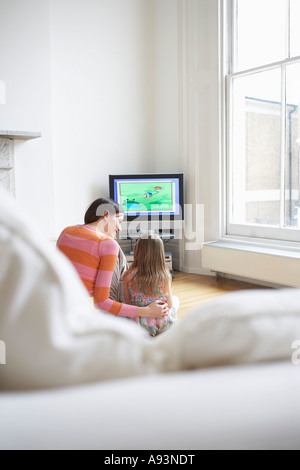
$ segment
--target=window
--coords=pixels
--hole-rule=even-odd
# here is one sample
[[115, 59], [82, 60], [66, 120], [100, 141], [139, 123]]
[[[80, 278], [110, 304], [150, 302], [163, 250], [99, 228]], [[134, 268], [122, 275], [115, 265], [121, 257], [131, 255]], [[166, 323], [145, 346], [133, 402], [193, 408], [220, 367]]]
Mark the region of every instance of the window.
[[293, 241], [300, 241], [300, 27], [300, 0], [229, 0], [231, 21], [232, 26], [229, 39], [231, 54], [226, 83], [227, 101], [227, 139], [228, 167], [227, 234]]

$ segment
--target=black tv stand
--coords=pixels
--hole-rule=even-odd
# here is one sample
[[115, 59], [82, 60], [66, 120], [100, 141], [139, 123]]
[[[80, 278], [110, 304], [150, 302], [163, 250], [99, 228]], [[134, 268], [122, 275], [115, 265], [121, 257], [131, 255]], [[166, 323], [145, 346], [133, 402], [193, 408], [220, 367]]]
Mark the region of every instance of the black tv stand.
[[170, 231], [166, 231], [161, 229], [157, 230], [152, 230], [147, 231], [142, 230], [138, 230], [135, 232], [130, 232], [126, 234], [126, 237], [122, 238], [122, 234], [120, 235], [120, 239], [124, 239], [136, 241], [144, 235], [148, 233], [150, 234], [152, 233], [158, 235], [163, 241], [167, 240], [167, 241], [171, 240], [175, 238], [175, 235], [174, 230], [170, 229]]

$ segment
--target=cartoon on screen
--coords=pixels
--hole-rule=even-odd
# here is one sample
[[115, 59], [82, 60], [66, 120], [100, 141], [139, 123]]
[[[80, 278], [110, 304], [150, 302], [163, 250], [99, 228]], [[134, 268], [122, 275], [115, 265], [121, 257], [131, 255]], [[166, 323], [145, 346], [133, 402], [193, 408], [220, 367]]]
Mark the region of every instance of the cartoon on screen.
[[169, 181], [158, 185], [157, 182], [151, 182], [127, 182], [121, 183], [119, 188], [121, 199], [121, 205], [126, 212], [151, 211], [151, 210], [164, 211], [170, 211], [174, 210], [174, 203], [175, 205], [173, 190], [173, 184]]

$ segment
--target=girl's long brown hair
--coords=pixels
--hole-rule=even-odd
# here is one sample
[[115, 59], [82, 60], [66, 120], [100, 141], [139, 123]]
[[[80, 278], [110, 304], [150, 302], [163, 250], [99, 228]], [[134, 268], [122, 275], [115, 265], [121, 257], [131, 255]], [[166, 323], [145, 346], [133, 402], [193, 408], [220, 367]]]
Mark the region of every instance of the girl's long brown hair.
[[137, 270], [137, 272], [132, 280], [129, 281], [129, 284], [135, 283], [144, 295], [153, 295], [157, 286], [164, 291], [168, 285], [171, 279], [171, 276], [167, 268], [165, 260], [164, 246], [162, 241], [157, 235], [149, 234], [150, 235], [145, 235], [137, 241], [134, 251], [134, 260], [128, 274], [132, 273], [132, 271]]

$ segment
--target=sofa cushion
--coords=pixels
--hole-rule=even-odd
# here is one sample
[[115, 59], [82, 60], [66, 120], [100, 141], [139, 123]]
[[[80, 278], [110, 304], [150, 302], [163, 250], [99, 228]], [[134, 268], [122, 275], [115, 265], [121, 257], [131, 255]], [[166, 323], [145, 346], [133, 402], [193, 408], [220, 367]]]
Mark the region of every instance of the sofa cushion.
[[0, 366], [0, 389], [21, 389], [54, 387], [131, 376], [152, 371], [151, 361], [147, 362], [144, 353], [148, 338], [142, 330], [132, 322], [95, 310], [82, 283], [70, 262], [44, 240], [34, 222], [18, 208], [6, 193], [0, 192], [0, 340], [6, 344], [6, 365]]
[[188, 315], [167, 337], [157, 339], [165, 353], [165, 361], [162, 369], [173, 370], [206, 367], [229, 364], [237, 364], [290, 359], [292, 358], [293, 351], [292, 347], [296, 340], [300, 339], [300, 289], [290, 289], [284, 288], [279, 290], [267, 289], [241, 291], [221, 296], [202, 303], [191, 311]]

